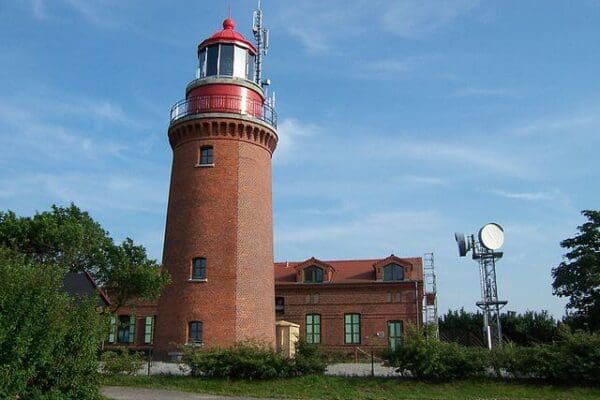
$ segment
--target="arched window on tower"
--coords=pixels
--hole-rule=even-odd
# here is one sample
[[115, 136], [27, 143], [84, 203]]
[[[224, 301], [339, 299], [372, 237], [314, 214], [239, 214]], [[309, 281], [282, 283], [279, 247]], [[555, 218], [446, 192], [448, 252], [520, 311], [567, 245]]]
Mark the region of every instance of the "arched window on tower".
[[389, 264], [383, 268], [383, 281], [400, 281], [404, 280], [404, 268], [401, 266], [397, 264]]
[[323, 282], [323, 278], [324, 272], [322, 268], [315, 266], [310, 266], [306, 268], [305, 268], [303, 272], [304, 277], [303, 278], [303, 282], [306, 283], [321, 283]]

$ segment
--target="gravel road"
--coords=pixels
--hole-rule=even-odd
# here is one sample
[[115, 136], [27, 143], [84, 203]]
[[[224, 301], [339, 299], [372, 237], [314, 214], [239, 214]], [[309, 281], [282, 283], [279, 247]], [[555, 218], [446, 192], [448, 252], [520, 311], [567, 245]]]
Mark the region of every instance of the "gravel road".
[[128, 387], [109, 386], [101, 389], [101, 393], [108, 398], [114, 400], [256, 400], [255, 398], [241, 397], [230, 397], [210, 395], [157, 389], [136, 388]]

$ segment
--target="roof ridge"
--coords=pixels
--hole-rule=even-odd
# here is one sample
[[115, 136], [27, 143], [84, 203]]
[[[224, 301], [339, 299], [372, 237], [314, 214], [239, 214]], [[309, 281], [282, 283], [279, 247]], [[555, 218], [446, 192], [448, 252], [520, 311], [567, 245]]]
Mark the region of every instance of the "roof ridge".
[[[316, 257], [310, 257], [307, 259], [299, 261], [274, 261], [274, 264], [287, 264], [285, 263], [294, 264], [299, 264], [304, 262], [313, 258], [325, 263], [330, 262], [357, 262], [380, 261], [389, 258], [388, 256], [381, 258], [347, 259], [334, 259], [332, 260], [320, 259]], [[396, 256], [397, 258], [402, 259], [419, 259], [423, 257], [418, 256], [404, 257]]]

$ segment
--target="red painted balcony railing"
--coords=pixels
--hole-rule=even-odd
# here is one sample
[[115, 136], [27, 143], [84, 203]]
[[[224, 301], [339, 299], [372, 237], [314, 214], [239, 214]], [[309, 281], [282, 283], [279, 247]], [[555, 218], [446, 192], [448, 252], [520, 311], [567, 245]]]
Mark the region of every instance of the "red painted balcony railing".
[[170, 117], [171, 123], [185, 117], [199, 114], [212, 113], [231, 113], [250, 116], [263, 121], [276, 128], [277, 126], [277, 115], [273, 108], [266, 104], [240, 96], [230, 95], [207, 95], [203, 96], [197, 96], [182, 100], [172, 105]]

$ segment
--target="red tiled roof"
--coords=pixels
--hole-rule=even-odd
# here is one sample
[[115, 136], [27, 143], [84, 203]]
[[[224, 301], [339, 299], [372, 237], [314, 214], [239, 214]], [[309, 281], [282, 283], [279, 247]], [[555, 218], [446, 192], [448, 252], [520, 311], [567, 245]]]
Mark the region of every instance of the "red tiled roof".
[[[321, 263], [327, 264], [334, 268], [335, 272], [332, 283], [362, 283], [375, 282], [375, 273], [373, 265], [387, 258], [379, 259], [340, 260], [325, 261], [320, 259]], [[281, 262], [274, 263], [275, 277], [275, 283], [279, 284], [296, 283], [296, 271], [295, 267], [306, 262], [307, 261]], [[409, 258], [399, 258], [403, 261], [412, 265], [414, 269], [411, 274], [411, 280], [422, 280], [422, 260], [419, 256]]]

